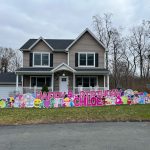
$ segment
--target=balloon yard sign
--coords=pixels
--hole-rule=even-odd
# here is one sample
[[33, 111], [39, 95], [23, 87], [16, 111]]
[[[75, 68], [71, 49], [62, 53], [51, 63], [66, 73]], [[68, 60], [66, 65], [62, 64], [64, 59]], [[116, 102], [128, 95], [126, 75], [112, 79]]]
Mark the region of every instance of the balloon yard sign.
[[124, 91], [118, 90], [113, 90], [101, 91], [103, 90], [97, 91], [82, 91], [78, 94], [73, 94], [71, 90], [66, 94], [67, 93], [58, 92], [54, 92], [42, 93], [42, 92], [34, 94], [29, 93], [16, 95], [15, 97], [10, 97], [5, 99], [3, 98], [0, 99], [0, 108], [34, 108], [49, 108], [68, 107], [93, 107], [97, 106], [114, 105], [121, 105], [126, 104], [130, 105], [135, 104], [146, 104], [150, 103], [150, 94], [143, 92], [134, 91], [130, 89]]

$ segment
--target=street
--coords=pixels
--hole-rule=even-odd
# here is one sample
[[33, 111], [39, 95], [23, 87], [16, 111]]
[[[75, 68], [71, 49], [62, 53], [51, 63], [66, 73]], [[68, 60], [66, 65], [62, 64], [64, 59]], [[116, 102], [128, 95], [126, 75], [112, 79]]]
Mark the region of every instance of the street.
[[107, 122], [105, 123], [82, 123], [60, 124], [54, 124], [46, 125], [48, 124], [38, 125], [33, 125], [11, 126], [0, 126], [0, 150], [150, 150], [150, 122], [113, 122], [111, 123]]

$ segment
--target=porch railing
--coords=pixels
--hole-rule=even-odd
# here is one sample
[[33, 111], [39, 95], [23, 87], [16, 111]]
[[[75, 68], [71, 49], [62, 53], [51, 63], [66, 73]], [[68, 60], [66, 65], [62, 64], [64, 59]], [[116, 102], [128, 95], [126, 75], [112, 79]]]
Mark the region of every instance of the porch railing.
[[[38, 87], [34, 86], [36, 87], [18, 87], [17, 92], [22, 94], [27, 93], [33, 93], [40, 92], [42, 89], [42, 87]], [[48, 87], [49, 91], [51, 92], [52, 91], [52, 87]]]
[[106, 87], [74, 87], [74, 92], [76, 93], [80, 93], [80, 91], [93, 91], [104, 90], [108, 90], [108, 88]]
[[[42, 87], [18, 87], [17, 91], [15, 91], [22, 94], [27, 93], [33, 93], [40, 92], [42, 89]], [[104, 90], [108, 90], [108, 88], [106, 87], [74, 87], [73, 90], [76, 94], [80, 93], [80, 91], [93, 91]], [[49, 91], [51, 92], [52, 91], [52, 87], [48, 87]]]

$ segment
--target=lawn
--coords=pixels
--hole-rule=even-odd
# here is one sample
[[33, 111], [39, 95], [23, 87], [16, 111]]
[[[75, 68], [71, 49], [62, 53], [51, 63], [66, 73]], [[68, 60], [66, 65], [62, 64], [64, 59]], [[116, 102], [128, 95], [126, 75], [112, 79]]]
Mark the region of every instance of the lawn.
[[49, 123], [56, 123], [77, 122], [89, 122], [110, 121], [150, 121], [150, 104], [146, 104], [148, 105], [133, 105], [129, 106], [129, 105], [114, 106], [94, 107], [66, 108], [43, 109], [29, 108], [22, 109], [20, 108], [10, 108], [0, 109], [0, 125], [7, 125], [28, 124]]

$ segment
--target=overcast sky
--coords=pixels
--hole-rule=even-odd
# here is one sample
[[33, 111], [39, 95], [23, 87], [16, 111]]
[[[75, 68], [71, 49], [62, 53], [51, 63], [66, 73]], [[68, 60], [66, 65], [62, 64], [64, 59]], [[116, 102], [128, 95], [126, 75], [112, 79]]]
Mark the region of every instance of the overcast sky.
[[125, 28], [129, 28], [131, 26], [139, 23], [142, 19], [150, 20], [150, 0], [0, 0], [0, 46], [4, 47], [19, 48], [30, 38], [37, 38], [41, 36], [45, 38], [61, 38], [70, 39], [68, 38], [74, 39], [87, 27], [93, 31], [92, 20], [92, 16], [98, 14], [101, 16], [105, 13], [113, 13], [113, 21], [116, 26], [121, 26]]

